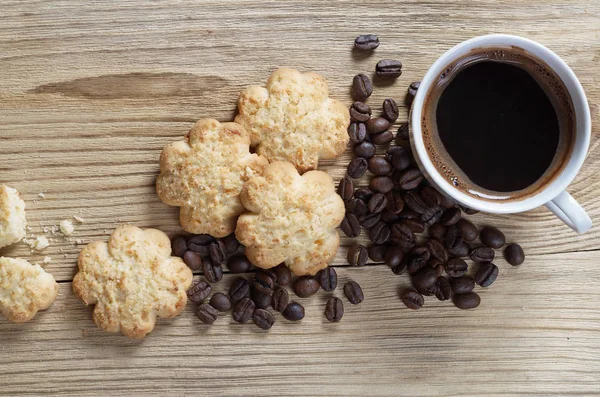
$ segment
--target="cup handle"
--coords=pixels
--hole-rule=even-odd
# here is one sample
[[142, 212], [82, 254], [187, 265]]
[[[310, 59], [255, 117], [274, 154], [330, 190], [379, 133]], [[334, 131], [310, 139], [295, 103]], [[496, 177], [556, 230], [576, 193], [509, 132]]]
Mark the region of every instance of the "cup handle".
[[592, 225], [592, 220], [578, 202], [567, 192], [563, 191], [552, 200], [545, 204], [548, 209], [554, 213], [557, 217], [574, 230], [579, 233], [584, 233], [589, 230]]

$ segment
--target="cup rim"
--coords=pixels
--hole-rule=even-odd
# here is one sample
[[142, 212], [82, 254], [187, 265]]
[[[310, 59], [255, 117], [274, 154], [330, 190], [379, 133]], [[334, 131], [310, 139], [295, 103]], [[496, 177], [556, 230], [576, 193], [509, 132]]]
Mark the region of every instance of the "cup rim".
[[[491, 213], [513, 213], [525, 211], [541, 206], [552, 200], [570, 184], [582, 166], [589, 148], [591, 132], [591, 117], [589, 107], [585, 93], [577, 77], [571, 69], [556, 53], [539, 43], [519, 36], [500, 34], [493, 34], [474, 37], [460, 43], [448, 50], [435, 61], [423, 78], [413, 102], [410, 119], [411, 123], [411, 145], [420, 164], [424, 169], [428, 177], [441, 189], [448, 195], [460, 203], [470, 208]], [[562, 171], [550, 184], [532, 196], [516, 201], [496, 202], [479, 199], [462, 192], [456, 188], [438, 172], [428, 156], [423, 140], [421, 126], [422, 110], [426, 95], [433, 81], [445, 67], [475, 47], [516, 46], [540, 58], [553, 69], [565, 84], [574, 103], [576, 123], [576, 134], [574, 148], [566, 165]]]

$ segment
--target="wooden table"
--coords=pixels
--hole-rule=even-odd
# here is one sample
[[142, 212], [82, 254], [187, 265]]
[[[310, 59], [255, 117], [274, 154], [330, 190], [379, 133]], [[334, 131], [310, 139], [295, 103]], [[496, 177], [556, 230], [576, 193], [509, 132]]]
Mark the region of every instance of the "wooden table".
[[[600, 101], [600, 3], [596, 0], [350, 1], [142, 1], [4, 0], [0, 8], [0, 181], [19, 189], [26, 201], [31, 233], [49, 236], [52, 245], [41, 253], [31, 253], [23, 243], [2, 251], [2, 255], [23, 257], [35, 263], [50, 255], [52, 261], [44, 267], [60, 281], [60, 295], [53, 306], [25, 325], [14, 325], [0, 318], [0, 394], [140, 395], [411, 396], [591, 395], [600, 392], [600, 197], [598, 105]], [[402, 98], [410, 81], [417, 80], [443, 51], [467, 38], [487, 33], [511, 33], [525, 36], [549, 46], [572, 66], [587, 92], [595, 123], [589, 157], [569, 192], [586, 208], [597, 226], [583, 236], [575, 234], [543, 208], [523, 214], [505, 216], [475, 215], [476, 222], [499, 225], [511, 241], [521, 242], [528, 256], [525, 265], [514, 269], [499, 259], [500, 275], [494, 286], [481, 292], [482, 304], [477, 310], [464, 312], [430, 298], [419, 312], [407, 310], [397, 296], [408, 284], [407, 276], [395, 277], [384, 264], [355, 269], [346, 268], [346, 247], [355, 241], [346, 237], [335, 261], [342, 285], [349, 278], [361, 283], [367, 299], [359, 306], [347, 305], [342, 323], [328, 324], [322, 315], [327, 293], [299, 301], [307, 307], [307, 318], [297, 325], [280, 318], [270, 332], [235, 323], [226, 315], [209, 327], [196, 320], [191, 303], [177, 319], [160, 320], [154, 332], [141, 342], [102, 332], [92, 323], [91, 310], [74, 297], [70, 287], [80, 249], [91, 240], [105, 240], [118, 223], [159, 228], [172, 235], [180, 231], [176, 208], [165, 206], [153, 192], [161, 147], [182, 137], [196, 119], [211, 116], [223, 121], [233, 118], [238, 92], [247, 85], [264, 83], [272, 70], [283, 65], [323, 73], [329, 81], [332, 95], [350, 104], [349, 87], [353, 74], [372, 71], [379, 58], [399, 58], [404, 64], [404, 75], [391, 85], [378, 86], [370, 102], [376, 108], [385, 97]], [[353, 40], [359, 33], [378, 33], [382, 44], [372, 57], [351, 52]], [[43, 230], [75, 215], [86, 220], [69, 239]], [[336, 180], [342, 177], [349, 154], [337, 161], [321, 164]], [[232, 277], [228, 274], [215, 290], [226, 290]], [[406, 107], [401, 108], [401, 120], [407, 117]]]

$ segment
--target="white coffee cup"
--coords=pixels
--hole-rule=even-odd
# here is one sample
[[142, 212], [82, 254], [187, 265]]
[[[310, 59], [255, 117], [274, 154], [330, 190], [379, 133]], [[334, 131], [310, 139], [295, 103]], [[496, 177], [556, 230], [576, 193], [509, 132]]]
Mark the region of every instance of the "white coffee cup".
[[[411, 145], [416, 161], [427, 179], [441, 191], [464, 206], [489, 213], [516, 213], [526, 211], [544, 205], [565, 223], [580, 234], [586, 232], [592, 225], [591, 219], [581, 206], [566, 190], [580, 169], [588, 152], [591, 133], [591, 116], [585, 92], [574, 73], [564, 61], [551, 50], [536, 42], [516, 36], [508, 35], [485, 35], [468, 40], [457, 45], [446, 52], [432, 65], [423, 78], [413, 102], [411, 113]], [[572, 99], [575, 114], [576, 134], [574, 147], [560, 175], [533, 195], [517, 200], [495, 202], [476, 198], [461, 191], [437, 171], [430, 158], [424, 145], [421, 127], [422, 113], [426, 97], [432, 84], [448, 65], [475, 49], [484, 49], [491, 47], [517, 47], [540, 59], [553, 69], [565, 85]]]

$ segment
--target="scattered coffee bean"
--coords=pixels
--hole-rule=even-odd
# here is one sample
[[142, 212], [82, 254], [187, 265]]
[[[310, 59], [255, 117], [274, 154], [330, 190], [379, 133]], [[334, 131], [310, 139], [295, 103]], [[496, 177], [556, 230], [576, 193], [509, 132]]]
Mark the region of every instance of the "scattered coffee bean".
[[191, 245], [199, 245], [206, 246], [215, 241], [215, 238], [207, 234], [196, 234], [198, 235], [193, 235], [189, 237], [188, 242], [188, 247]]
[[255, 274], [255, 276], [251, 286], [253, 290], [259, 295], [270, 295], [274, 287], [274, 281], [266, 272], [260, 271]]
[[470, 247], [467, 243], [463, 242], [462, 243], [455, 247], [448, 250], [449, 255], [454, 257], [461, 258], [465, 258], [469, 256], [470, 252]]
[[392, 165], [394, 169], [399, 171], [403, 171], [409, 168], [413, 162], [413, 160], [410, 151], [404, 148], [396, 147], [402, 150], [396, 150], [393, 154], [391, 160]]
[[326, 304], [325, 311], [325, 316], [329, 322], [338, 322], [342, 319], [344, 312], [343, 303], [339, 298], [335, 297], [330, 297]]
[[411, 249], [414, 245], [415, 239], [415, 235], [407, 225], [403, 223], [399, 223], [392, 225], [391, 230], [394, 240], [401, 248], [407, 249]]
[[460, 231], [464, 241], [470, 242], [475, 240], [478, 236], [478, 230], [476, 226], [471, 222], [468, 219], [460, 218], [456, 224], [457, 227]]
[[318, 281], [314, 277], [310, 276], [301, 276], [296, 279], [293, 285], [293, 289], [298, 297], [305, 298], [313, 295], [319, 290], [320, 286]]
[[268, 330], [274, 325], [275, 319], [273, 315], [269, 311], [262, 308], [256, 308], [253, 313], [252, 318], [256, 326], [264, 330]]
[[336, 289], [337, 285], [337, 273], [333, 267], [328, 267], [320, 271], [319, 271], [316, 277], [321, 287], [325, 291], [330, 292]]
[[365, 35], [361, 35], [356, 38], [354, 43], [354, 47], [359, 50], [364, 51], [371, 51], [375, 49], [379, 46], [379, 40], [377, 36], [373, 34], [367, 34]]
[[273, 284], [278, 284], [278, 280], [277, 273], [275, 270], [275, 268], [271, 268], [267, 269], [263, 269], [259, 271], [262, 272], [266, 274], [270, 277], [273, 282]]
[[351, 91], [353, 99], [357, 101], [364, 101], [372, 94], [373, 90], [373, 86], [371, 81], [369, 77], [365, 74], [359, 74], [354, 76]]
[[421, 219], [427, 227], [434, 224], [438, 222], [442, 218], [444, 211], [441, 207], [434, 207], [432, 208], [427, 208], [423, 213], [421, 216]]
[[203, 301], [210, 295], [211, 291], [211, 287], [206, 281], [200, 281], [193, 284], [187, 292], [187, 295], [190, 301], [197, 303], [199, 303]]
[[354, 193], [354, 197], [363, 201], [363, 202], [367, 202], [374, 193], [367, 187], [359, 187]]
[[377, 134], [385, 131], [389, 129], [390, 123], [388, 120], [382, 117], [377, 117], [369, 119], [365, 124], [367, 129], [368, 134]]
[[211, 306], [220, 312], [225, 312], [230, 310], [232, 306], [232, 302], [229, 296], [221, 292], [216, 292], [211, 298], [209, 302]]
[[444, 271], [444, 263], [440, 262], [438, 259], [434, 258], [430, 258], [430, 259], [427, 264], [435, 269], [437, 278], [441, 277]]
[[376, 73], [379, 78], [384, 79], [394, 79], [398, 77], [402, 74], [402, 63], [397, 60], [384, 59], [378, 62], [376, 66]]
[[431, 255], [430, 254], [429, 249], [425, 246], [417, 246], [412, 249], [412, 254], [422, 256], [426, 261], [429, 260]]
[[398, 144], [398, 140], [407, 141], [409, 141], [409, 124], [408, 122], [404, 122], [399, 126], [396, 137]]
[[248, 296], [250, 289], [250, 285], [248, 281], [242, 277], [237, 277], [233, 282], [229, 290], [229, 297], [234, 301], [238, 301], [243, 298]]
[[487, 226], [482, 229], [480, 233], [480, 239], [483, 243], [489, 247], [496, 249], [502, 248], [505, 244], [506, 240], [504, 234], [498, 229], [494, 227]]
[[368, 257], [368, 252], [364, 245], [356, 244], [349, 248], [347, 255], [347, 259], [350, 266], [363, 266], [367, 263]]
[[352, 199], [346, 203], [346, 211], [354, 214], [358, 217], [365, 215], [368, 211], [367, 205], [364, 201], [357, 198]]
[[404, 274], [407, 270], [407, 261], [402, 261], [396, 266], [391, 268], [392, 272], [396, 275], [400, 275]]
[[456, 206], [456, 202], [451, 198], [443, 194], [440, 194], [440, 205], [445, 208], [448, 209], [453, 208]]
[[[440, 223], [445, 226], [451, 226], [457, 224], [458, 222], [461, 218], [461, 213], [460, 209], [456, 208], [452, 208], [445, 211], [441, 219], [440, 218]], [[464, 236], [463, 234], [463, 238], [464, 240]]]
[[256, 307], [254, 302], [250, 298], [246, 297], [239, 300], [234, 306], [232, 315], [235, 322], [241, 323], [245, 323], [251, 319], [253, 314]]
[[472, 249], [469, 256], [475, 262], [485, 263], [493, 261], [495, 254], [494, 250], [488, 247], [484, 246], [480, 246]]
[[190, 243], [188, 239], [188, 247], [189, 251], [192, 251], [197, 253], [201, 255], [207, 255], [208, 253], [209, 245], [202, 245], [195, 243]]
[[299, 321], [303, 319], [305, 315], [305, 311], [303, 306], [295, 302], [290, 302], [287, 306], [282, 313], [283, 317], [290, 321]]
[[384, 259], [385, 264], [391, 268], [394, 268], [401, 264], [404, 257], [404, 252], [401, 247], [393, 246], [388, 248], [385, 254]]
[[386, 160], [391, 163], [394, 154], [405, 150], [404, 147], [400, 146], [391, 146], [386, 149], [385, 156]]
[[437, 273], [433, 268], [429, 266], [425, 266], [417, 272], [412, 276], [412, 282], [415, 287], [419, 289], [425, 289], [435, 283], [437, 279], [436, 275]]
[[479, 295], [473, 292], [468, 292], [470, 293], [460, 294], [454, 295], [453, 299], [454, 303], [457, 308], [467, 310], [465, 309], [470, 309], [475, 308], [479, 306], [481, 301]]
[[442, 263], [447, 262], [448, 258], [448, 254], [445, 248], [442, 243], [435, 239], [429, 239], [426, 244], [427, 249], [428, 249], [431, 256], [437, 259]]
[[438, 240], [443, 241], [445, 237], [446, 233], [446, 227], [438, 223], [431, 225], [428, 230], [429, 232], [429, 236]]
[[221, 264], [213, 262], [212, 259], [206, 258], [203, 263], [202, 267], [204, 276], [209, 282], [214, 283], [220, 281], [223, 277], [223, 270]]
[[185, 237], [181, 236], [177, 236], [172, 239], [171, 248], [172, 246], [172, 255], [182, 258], [187, 251], [188, 249], [187, 240]]
[[490, 262], [481, 264], [475, 276], [476, 283], [482, 287], [487, 287], [491, 285], [496, 279], [498, 275], [499, 269], [495, 264]]
[[457, 247], [463, 243], [462, 235], [461, 234], [459, 229], [454, 225], [449, 227], [448, 228], [446, 232], [445, 240], [444, 240], [446, 248], [451, 249], [453, 249]]
[[344, 202], [348, 202], [352, 197], [354, 192], [354, 187], [352, 179], [348, 176], [344, 176], [339, 182], [337, 192], [343, 200]]
[[400, 222], [401, 223], [409, 227], [410, 230], [414, 233], [423, 233], [425, 229], [425, 223], [422, 221], [418, 219], [405, 219]]
[[433, 284], [427, 287], [415, 287], [419, 293], [423, 295], [424, 296], [432, 296], [436, 295], [437, 291], [437, 283], [433, 283]]
[[226, 247], [227, 256], [228, 255], [232, 255], [237, 252], [241, 245], [237, 239], [234, 233], [233, 233], [222, 239], [224, 240], [222, 240]]
[[462, 276], [457, 278], [451, 278], [450, 283], [455, 294], [462, 294], [470, 292], [474, 289], [475, 282], [473, 278], [467, 275]]
[[289, 295], [286, 289], [280, 287], [276, 287], [273, 293], [271, 298], [271, 302], [273, 307], [276, 311], [281, 312], [286, 308], [289, 302]]
[[351, 143], [358, 144], [364, 142], [366, 138], [367, 134], [366, 130], [366, 126], [362, 123], [353, 122], [349, 125], [348, 129], [348, 133]]
[[371, 117], [372, 112], [370, 107], [366, 103], [357, 101], [352, 104], [349, 111], [352, 122], [361, 122], [363, 123], [369, 120]]
[[383, 262], [388, 249], [391, 248], [386, 244], [380, 244], [378, 245], [372, 245], [368, 247], [368, 257], [374, 262]]
[[459, 208], [466, 214], [469, 215], [473, 215], [479, 213], [479, 211], [471, 208], [460, 205], [459, 204]]
[[[404, 201], [402, 196], [399, 192], [391, 191], [386, 194], [386, 210], [391, 214], [395, 215], [400, 213], [404, 208]], [[389, 221], [385, 223], [390, 223]]]
[[420, 193], [421, 198], [427, 207], [431, 208], [440, 207], [440, 196], [438, 192], [430, 186], [424, 186]]
[[218, 310], [206, 303], [202, 303], [204, 304], [199, 305], [196, 311], [196, 314], [199, 320], [206, 324], [213, 324], [216, 320], [218, 316]]
[[407, 261], [406, 266], [407, 270], [410, 275], [414, 275], [418, 273], [423, 268], [427, 267], [428, 261], [429, 258], [423, 255], [415, 254], [416, 253], [411, 253]]
[[410, 309], [416, 310], [421, 308], [422, 307], [424, 303], [424, 299], [422, 295], [416, 291], [411, 290], [407, 292], [402, 296], [402, 300], [405, 305]]
[[525, 256], [524, 252], [521, 246], [517, 244], [508, 244], [504, 250], [504, 256], [506, 260], [510, 265], [515, 266], [521, 265], [524, 262]]
[[356, 237], [360, 235], [361, 231], [361, 226], [357, 216], [351, 213], [346, 213], [345, 217], [344, 217], [340, 226], [341, 229], [347, 237]]
[[416, 188], [420, 185], [424, 178], [421, 172], [415, 168], [411, 168], [413, 169], [408, 169], [402, 172], [398, 177], [396, 181], [400, 188], [404, 190], [411, 190]]
[[420, 85], [420, 81], [416, 81], [411, 83], [407, 91], [406, 102], [409, 107], [412, 103]]
[[422, 199], [418, 192], [413, 191], [409, 191], [404, 194], [404, 201], [407, 206], [414, 211], [420, 216], [418, 216], [422, 221], [421, 215], [427, 211], [428, 207]]
[[453, 292], [451, 285], [447, 278], [443, 277], [438, 277], [437, 282], [437, 286], [435, 294], [438, 300], [443, 301], [448, 300], [452, 298]]
[[398, 106], [395, 100], [390, 98], [386, 98], [388, 99], [385, 99], [382, 106], [383, 110], [383, 117], [387, 119], [390, 123], [392, 123], [396, 121], [399, 115], [399, 111]]
[[[381, 221], [390, 225], [399, 222], [401, 219], [399, 215], [400, 214], [394, 214], [390, 212], [386, 209], [381, 214]], [[392, 193], [394, 192], [389, 192], [386, 196]], [[388, 207], [389, 205], [389, 200], [388, 202]]]
[[378, 193], [374, 195], [373, 195], [369, 201], [368, 204], [368, 208], [369, 212], [373, 213], [377, 213], [381, 212], [386, 208], [387, 204], [386, 194]]
[[367, 159], [372, 158], [375, 153], [375, 149], [376, 151], [374, 144], [370, 142], [365, 141], [363, 142], [358, 144], [354, 146], [353, 151], [355, 155], [355, 156], [362, 157]]
[[347, 174], [350, 178], [355, 179], [362, 177], [365, 173], [368, 167], [368, 163], [366, 159], [361, 157], [356, 157], [347, 165]]
[[463, 276], [468, 270], [468, 266], [466, 262], [459, 258], [452, 258], [447, 261], [444, 267], [446, 272], [449, 276], [454, 278]]
[[393, 135], [391, 131], [388, 130], [377, 134], [373, 134], [370, 136], [371, 138], [372, 143], [376, 145], [386, 145], [390, 143], [393, 139]]
[[231, 273], [235, 274], [244, 273], [248, 272], [252, 265], [244, 254], [240, 254], [230, 257], [227, 262], [227, 267]]
[[354, 281], [348, 281], [344, 286], [343, 290], [346, 297], [350, 303], [355, 305], [361, 303], [364, 299], [364, 295], [362, 290], [359, 284]]
[[359, 221], [362, 226], [367, 229], [371, 228], [380, 221], [381, 215], [381, 213], [374, 213], [370, 214], [368, 213], [360, 218]]
[[403, 211], [399, 214], [400, 218], [404, 220], [410, 219], [414, 219], [419, 220], [420, 218], [420, 214], [409, 208], [405, 207]]
[[382, 244], [386, 243], [389, 239], [391, 234], [389, 226], [383, 222], [379, 222], [370, 229], [369, 234], [369, 239], [375, 244]]
[[224, 263], [227, 256], [227, 249], [224, 243], [220, 241], [215, 241], [209, 245], [209, 254], [212, 261], [216, 264], [220, 264]]
[[376, 176], [371, 179], [369, 186], [373, 191], [378, 192], [385, 194], [392, 190], [394, 186], [394, 182], [390, 177], [386, 176]]
[[392, 170], [392, 165], [383, 157], [379, 156], [375, 156], [370, 158], [368, 162], [368, 169], [372, 174], [377, 175], [385, 175], [389, 174]]
[[193, 271], [197, 271], [201, 269], [202, 267], [203, 262], [200, 254], [196, 252], [189, 250], [184, 253], [183, 258], [184, 263]]

